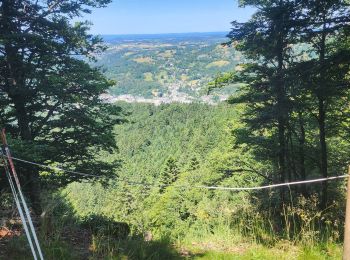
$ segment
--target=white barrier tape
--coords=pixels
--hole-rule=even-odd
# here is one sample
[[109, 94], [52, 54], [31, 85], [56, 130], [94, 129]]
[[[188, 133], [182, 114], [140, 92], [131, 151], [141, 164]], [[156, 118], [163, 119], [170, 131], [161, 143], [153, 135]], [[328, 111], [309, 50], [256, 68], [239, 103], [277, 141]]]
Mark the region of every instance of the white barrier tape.
[[[157, 185], [160, 186], [166, 186], [183, 187], [202, 188], [200, 189], [221, 190], [241, 191], [248, 190], [258, 190], [278, 187], [295, 185], [311, 183], [321, 182], [338, 179], [346, 178], [350, 175], [346, 174], [344, 175], [334, 176], [325, 178], [321, 178], [308, 180], [290, 182], [268, 185], [264, 186], [250, 187], [230, 187], [220, 186], [190, 185]], [[29, 161], [14, 157], [11, 159], [18, 161], [29, 164], [53, 170], [57, 170], [78, 175], [90, 177], [105, 178], [105, 176], [96, 176], [96, 175], [79, 172], [64, 169], [59, 167], [55, 167], [41, 164]], [[150, 186], [153, 184], [140, 183], [130, 182], [130, 184], [133, 184], [146, 186]], [[152, 186], [157, 186], [156, 184]]]

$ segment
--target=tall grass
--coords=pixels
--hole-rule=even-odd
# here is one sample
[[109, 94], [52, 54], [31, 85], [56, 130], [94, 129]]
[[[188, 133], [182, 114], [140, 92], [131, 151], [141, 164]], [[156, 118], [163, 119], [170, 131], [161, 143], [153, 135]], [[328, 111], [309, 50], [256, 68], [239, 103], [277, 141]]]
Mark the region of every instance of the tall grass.
[[343, 209], [338, 206], [338, 203], [331, 203], [324, 211], [318, 208], [319, 203], [317, 195], [313, 195], [306, 198], [301, 195], [291, 202], [281, 204], [280, 209], [269, 207], [264, 210], [259, 209], [256, 205], [245, 204], [237, 207], [232, 215], [228, 218], [216, 221], [217, 225], [212, 227], [197, 225], [190, 229], [186, 236], [178, 240], [177, 245], [180, 248], [185, 247], [194, 252], [203, 254], [197, 259], [230, 259], [229, 257], [236, 259], [341, 259], [341, 249], [342, 225], [340, 216]]
[[[64, 204], [60, 204], [43, 218], [38, 233], [46, 259], [181, 259], [185, 258], [196, 259], [340, 259], [341, 253], [342, 222], [339, 217], [342, 213], [337, 203], [332, 203], [324, 210], [318, 210], [318, 197], [314, 195], [307, 198], [298, 196], [293, 202], [282, 204], [279, 210], [271, 206], [262, 209], [248, 203], [237, 205], [230, 215], [220, 215], [216, 219], [198, 220], [190, 224], [184, 223], [187, 228], [185, 233], [174, 232], [175, 236], [171, 236], [173, 230], [166, 230], [167, 232], [155, 239], [145, 241], [142, 234], [133, 233], [125, 239], [118, 239], [110, 233], [99, 232], [95, 234], [88, 230], [84, 230], [83, 220], [77, 218], [71, 208]], [[31, 255], [25, 237], [21, 236], [10, 241], [7, 246], [8, 259], [30, 259]], [[86, 244], [81, 243], [82, 238], [87, 240]], [[78, 241], [78, 245], [74, 245], [73, 241]], [[97, 227], [101, 222], [96, 222]], [[101, 225], [101, 230], [105, 230]]]

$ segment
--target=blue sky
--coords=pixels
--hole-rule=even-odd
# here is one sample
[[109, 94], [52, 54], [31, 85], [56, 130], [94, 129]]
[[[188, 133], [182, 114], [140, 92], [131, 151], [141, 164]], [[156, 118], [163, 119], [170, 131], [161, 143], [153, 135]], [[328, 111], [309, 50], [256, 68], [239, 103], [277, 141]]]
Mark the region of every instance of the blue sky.
[[146, 34], [167, 33], [200, 32], [229, 31], [231, 20], [246, 21], [254, 11], [249, 8], [238, 8], [238, 0], [112, 0], [114, 1], [105, 8], [97, 9], [93, 10], [92, 14], [84, 16], [83, 18], [90, 21], [94, 24], [91, 29], [92, 34]]

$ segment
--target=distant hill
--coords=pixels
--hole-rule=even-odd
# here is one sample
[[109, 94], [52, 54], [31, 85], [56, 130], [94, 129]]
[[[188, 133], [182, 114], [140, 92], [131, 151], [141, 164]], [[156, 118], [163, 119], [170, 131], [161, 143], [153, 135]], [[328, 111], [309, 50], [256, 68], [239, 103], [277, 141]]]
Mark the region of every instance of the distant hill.
[[104, 35], [103, 37], [108, 47], [107, 51], [98, 58], [97, 66], [100, 66], [109, 78], [116, 80], [116, 86], [110, 89], [110, 95], [104, 98], [115, 100], [122, 100], [132, 102], [170, 103], [174, 101], [188, 103], [198, 99], [208, 103], [226, 98], [228, 94], [234, 92], [234, 86], [228, 87], [210, 96], [206, 96], [207, 85], [219, 72], [232, 71], [242, 60], [242, 55], [233, 49], [220, 45], [227, 41], [226, 32], [214, 32], [211, 33], [156, 34], [152, 35]]

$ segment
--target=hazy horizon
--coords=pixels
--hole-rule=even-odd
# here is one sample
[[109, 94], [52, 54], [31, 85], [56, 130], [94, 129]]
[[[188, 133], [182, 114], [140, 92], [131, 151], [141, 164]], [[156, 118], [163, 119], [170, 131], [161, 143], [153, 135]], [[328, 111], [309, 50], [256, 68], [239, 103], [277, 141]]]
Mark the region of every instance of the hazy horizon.
[[151, 0], [147, 1], [137, 0], [115, 0], [104, 8], [93, 9], [91, 14], [87, 14], [76, 20], [87, 20], [92, 22], [90, 33], [97, 35], [127, 35], [150, 34], [187, 33], [199, 33], [229, 31], [233, 20], [243, 21], [247, 21], [255, 10], [251, 8], [240, 8], [237, 0], [190, 0], [192, 1], [184, 0]]
[[229, 33], [229, 31], [204, 31], [202, 32], [194, 31], [192, 32], [170, 32], [152, 33], [139, 33], [119, 34], [115, 33], [109, 34], [98, 34], [96, 35], [107, 36], [120, 36], [137, 35], [161, 35], [166, 34], [164, 35], [181, 34], [217, 34], [224, 33], [222, 34]]

